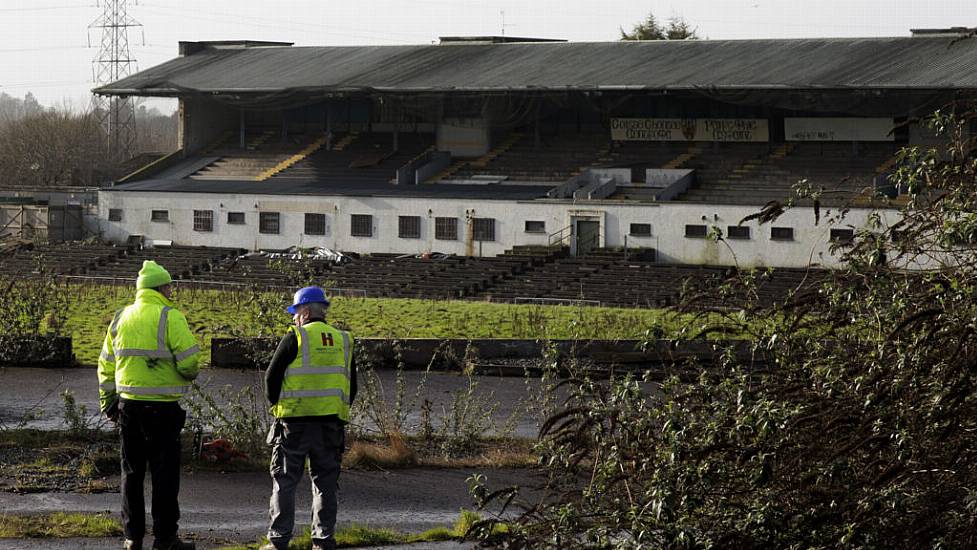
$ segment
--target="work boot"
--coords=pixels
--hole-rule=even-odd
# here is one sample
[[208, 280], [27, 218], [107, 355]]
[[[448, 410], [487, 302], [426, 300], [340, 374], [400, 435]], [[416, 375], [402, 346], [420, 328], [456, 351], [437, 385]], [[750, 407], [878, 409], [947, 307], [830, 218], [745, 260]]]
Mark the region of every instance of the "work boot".
[[312, 550], [335, 550], [336, 546], [334, 537], [329, 539], [313, 539], [312, 544]]
[[126, 550], [142, 550], [142, 541], [140, 540], [125, 539], [123, 549]]
[[173, 538], [167, 539], [162, 541], [158, 539], [154, 541], [153, 550], [196, 550], [195, 542], [186, 542], [179, 539], [178, 537], [174, 536]]

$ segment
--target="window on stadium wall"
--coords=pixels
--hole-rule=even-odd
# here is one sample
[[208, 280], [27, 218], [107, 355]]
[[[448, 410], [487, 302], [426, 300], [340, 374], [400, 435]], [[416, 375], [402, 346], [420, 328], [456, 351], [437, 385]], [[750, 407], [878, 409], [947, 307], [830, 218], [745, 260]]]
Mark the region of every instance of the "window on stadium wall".
[[418, 216], [400, 216], [398, 222], [398, 237], [416, 239], [421, 237], [421, 218]]
[[213, 210], [193, 210], [193, 230], [199, 232], [213, 232]]
[[789, 227], [771, 227], [771, 240], [784, 241], [790, 241], [794, 240], [794, 229]]
[[435, 220], [435, 239], [440, 240], [458, 240], [458, 219], [454, 217], [437, 217]]
[[372, 215], [352, 214], [351, 217], [351, 226], [350, 235], [358, 237], [373, 237], [373, 228]]
[[169, 222], [169, 217], [168, 210], [151, 210], [151, 222]]
[[545, 221], [538, 221], [527, 220], [525, 223], [525, 233], [545, 233]]
[[473, 218], [472, 221], [473, 240], [477, 241], [486, 242], [495, 241], [495, 218]]
[[708, 233], [708, 228], [704, 225], [685, 225], [685, 237], [690, 238], [705, 238]]
[[633, 236], [644, 237], [651, 236], [651, 224], [643, 223], [631, 223], [629, 230], [629, 235]]
[[837, 243], [849, 243], [853, 241], [854, 237], [854, 230], [852, 229], [836, 228], [838, 229], [831, 229], [830, 234], [830, 241]]
[[277, 212], [259, 212], [259, 233], [270, 234], [280, 234], [280, 214]]
[[227, 223], [234, 225], [241, 225], [245, 224], [245, 212], [227, 212]]
[[111, 208], [109, 210], [108, 217], [109, 221], [122, 221], [123, 217], [123, 209], [117, 209]]
[[727, 226], [727, 239], [750, 240], [750, 227], [746, 226]]
[[326, 215], [319, 213], [306, 213], [304, 221], [304, 233], [308, 235], [326, 235]]

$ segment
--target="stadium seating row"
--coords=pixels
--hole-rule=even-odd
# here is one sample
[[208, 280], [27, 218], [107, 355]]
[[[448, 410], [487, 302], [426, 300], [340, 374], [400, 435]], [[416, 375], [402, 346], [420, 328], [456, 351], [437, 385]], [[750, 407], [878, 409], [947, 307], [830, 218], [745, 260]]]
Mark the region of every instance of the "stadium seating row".
[[[318, 259], [280, 260], [235, 249], [188, 247], [137, 249], [103, 245], [50, 245], [20, 247], [0, 255], [0, 276], [48, 274], [79, 276], [101, 280], [132, 280], [146, 258], [161, 262], [177, 280], [201, 286], [250, 285], [274, 288], [290, 288], [307, 280], [354, 295], [403, 298], [464, 299], [506, 302], [543, 300], [569, 302], [584, 301], [609, 306], [632, 307], [658, 307], [676, 304], [683, 288], [723, 280], [728, 268], [696, 266], [674, 266], [658, 264], [639, 253], [597, 249], [587, 256], [569, 257], [565, 249], [514, 249], [495, 257], [465, 257], [451, 256], [427, 258], [378, 254], [360, 257], [341, 265]], [[804, 284], [814, 284], [825, 275], [820, 271], [779, 269], [761, 276], [755, 291], [761, 302], [767, 303]]]

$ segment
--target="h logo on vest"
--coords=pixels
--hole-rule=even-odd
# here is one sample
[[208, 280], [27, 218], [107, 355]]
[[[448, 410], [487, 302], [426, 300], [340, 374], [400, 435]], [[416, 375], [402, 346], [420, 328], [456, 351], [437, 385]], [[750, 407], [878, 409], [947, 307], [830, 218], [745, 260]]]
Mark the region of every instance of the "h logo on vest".
[[330, 347], [334, 346], [333, 335], [330, 333], [321, 333], [322, 345]]

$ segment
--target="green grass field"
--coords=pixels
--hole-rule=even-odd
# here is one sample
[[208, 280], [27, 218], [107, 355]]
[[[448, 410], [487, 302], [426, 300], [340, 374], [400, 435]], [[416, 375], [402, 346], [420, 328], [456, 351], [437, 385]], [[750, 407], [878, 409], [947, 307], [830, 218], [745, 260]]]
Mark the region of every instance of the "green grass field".
[[[660, 310], [561, 306], [518, 305], [481, 302], [362, 298], [336, 298], [330, 310], [330, 321], [345, 326], [357, 337], [440, 338], [643, 338], [655, 327], [668, 331], [676, 322]], [[200, 290], [182, 290], [175, 297], [176, 306], [184, 312], [209, 360], [209, 344], [212, 337], [240, 335], [260, 335], [262, 326], [276, 327], [274, 335], [282, 334], [291, 318], [284, 312], [291, 296], [264, 295], [264, 299], [280, 306], [267, 318], [259, 318], [252, 295], [246, 291]], [[75, 355], [80, 364], [95, 364], [108, 326], [115, 311], [131, 302], [135, 293], [131, 288], [88, 285], [72, 286], [72, 297], [65, 332], [72, 337]]]

